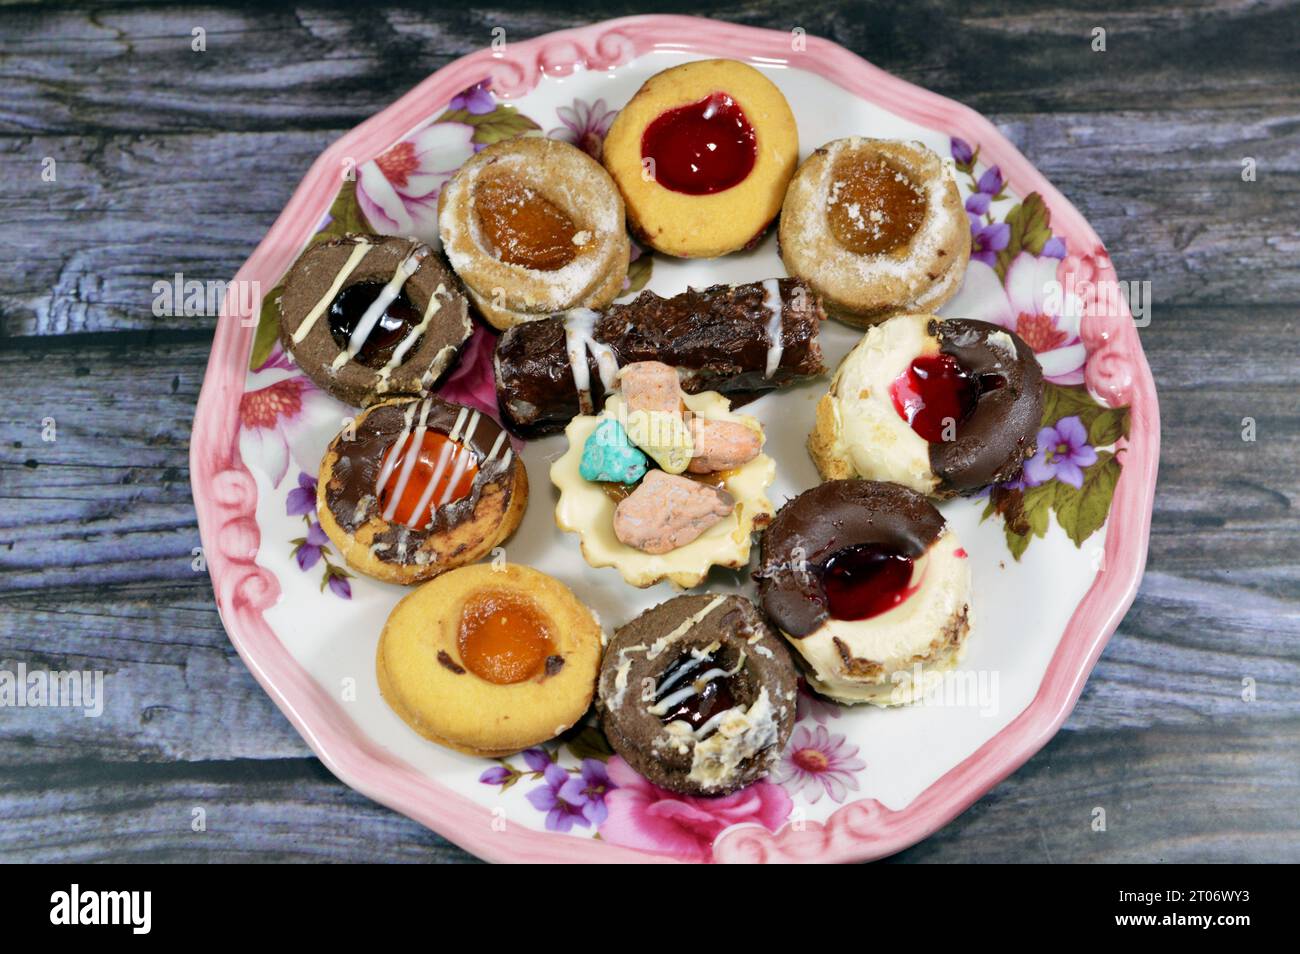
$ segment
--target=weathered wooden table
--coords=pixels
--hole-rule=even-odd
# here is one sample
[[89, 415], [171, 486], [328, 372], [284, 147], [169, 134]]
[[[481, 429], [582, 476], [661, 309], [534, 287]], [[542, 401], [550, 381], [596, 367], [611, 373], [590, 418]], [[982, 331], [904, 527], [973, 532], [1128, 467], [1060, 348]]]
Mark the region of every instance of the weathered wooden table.
[[[0, 668], [101, 669], [111, 681], [110, 704], [98, 720], [65, 710], [0, 708], [0, 858], [7, 860], [470, 860], [431, 832], [347, 789], [324, 770], [239, 661], [218, 620], [207, 575], [191, 568], [198, 540], [187, 467], [188, 436], [215, 320], [152, 315], [153, 283], [182, 271], [187, 278], [227, 280], [250, 253], [322, 147], [451, 59], [489, 42], [494, 25], [516, 39], [579, 23], [595, 14], [585, 5], [534, 1], [517, 11], [440, 3], [382, 6], [261, 3], [235, 10], [165, 1], [143, 6], [76, 0], [65, 4], [0, 6], [0, 150], [6, 254], [0, 257]], [[1152, 320], [1141, 336], [1161, 392], [1164, 447], [1147, 575], [1135, 605], [1106, 650], [1066, 727], [1041, 753], [952, 824], [898, 858], [917, 861], [1300, 860], [1300, 327], [1300, 222], [1300, 10], [1289, 4], [1145, 3], [1118, 13], [1071, 13], [1049, 0], [1012, 12], [995, 2], [892, 4], [770, 0], [670, 9], [827, 36], [891, 71], [985, 112], [1080, 209], [1106, 241], [1123, 279], [1152, 282]], [[1106, 832], [1091, 827], [1095, 806], [1107, 811]], [[195, 808], [205, 809], [206, 831], [192, 831]], [[1106, 51], [1092, 49], [1095, 28], [1106, 30]], [[609, 16], [646, 11], [616, 3]], [[207, 51], [190, 49], [201, 26]], [[1250, 417], [1258, 439], [1242, 440]]]

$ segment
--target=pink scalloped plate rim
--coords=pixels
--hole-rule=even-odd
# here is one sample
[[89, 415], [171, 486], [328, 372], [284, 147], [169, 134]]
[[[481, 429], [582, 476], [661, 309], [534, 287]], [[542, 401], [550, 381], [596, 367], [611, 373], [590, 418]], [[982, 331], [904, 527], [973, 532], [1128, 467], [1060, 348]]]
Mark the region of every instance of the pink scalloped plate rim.
[[[239, 407], [255, 324], [250, 315], [222, 312], [197, 409], [191, 445], [192, 484], [203, 546], [220, 614], [236, 649], [256, 678], [327, 767], [345, 783], [487, 860], [525, 862], [666, 862], [674, 859], [514, 825], [505, 838], [490, 810], [424, 776], [362, 733], [342, 709], [292, 657], [262, 616], [280, 595], [276, 577], [256, 564], [260, 535], [256, 517], [257, 488], [238, 451]], [[545, 75], [567, 75], [578, 69], [607, 70], [657, 49], [786, 65], [818, 74], [854, 95], [928, 128], [980, 144], [982, 156], [1025, 190], [1040, 192], [1052, 213], [1052, 228], [1074, 250], [1088, 250], [1102, 279], [1115, 277], [1099, 237], [1077, 211], [988, 120], [968, 108], [892, 76], [830, 41], [808, 36], [797, 50], [791, 34], [691, 17], [651, 15], [608, 21], [470, 54], [436, 72], [401, 99], [333, 143], [315, 162], [280, 216], [234, 280], [270, 288], [277, 283], [329, 209], [344, 160], [359, 164], [374, 158], [464, 88], [488, 75], [495, 93], [507, 98], [525, 94]], [[789, 824], [774, 834], [754, 825], [724, 831], [714, 844], [715, 861], [861, 861], [887, 856], [922, 840], [954, 818], [1046, 744], [1070, 713], [1099, 655], [1136, 596], [1146, 558], [1159, 452], [1159, 418], [1155, 387], [1131, 316], [1123, 301], [1110, 315], [1085, 315], [1081, 335], [1088, 349], [1087, 385], [1106, 402], [1131, 406], [1130, 436], [1108, 519], [1103, 566], [1070, 619], [1032, 703], [1006, 727], [901, 810], [891, 811], [872, 798], [846, 804], [823, 823]]]

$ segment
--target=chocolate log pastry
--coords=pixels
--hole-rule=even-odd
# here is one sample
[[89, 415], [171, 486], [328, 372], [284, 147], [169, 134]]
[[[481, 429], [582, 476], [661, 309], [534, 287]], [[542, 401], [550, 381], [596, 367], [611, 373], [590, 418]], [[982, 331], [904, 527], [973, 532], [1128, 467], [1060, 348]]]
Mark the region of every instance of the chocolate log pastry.
[[799, 651], [810, 670], [808, 683], [821, 693], [842, 702], [869, 702], [884, 707], [918, 700], [931, 679], [960, 662], [971, 623], [969, 559], [939, 511], [923, 496], [897, 484], [858, 480], [835, 480], [810, 489], [784, 505], [764, 534], [757, 578], [762, 608]]
[[599, 312], [581, 310], [515, 326], [498, 339], [495, 357], [496, 386], [503, 420], [511, 430], [530, 438], [561, 430], [575, 415], [595, 413], [614, 384], [620, 366], [639, 361], [660, 361], [678, 369], [687, 393], [713, 390], [740, 400], [824, 372], [818, 337], [824, 314], [819, 301], [803, 282], [792, 279], [771, 279], [761, 282], [688, 291], [666, 299], [646, 290], [632, 301]]
[[797, 678], [787, 649], [748, 600], [737, 595], [682, 595], [650, 609], [617, 630], [606, 651], [599, 676], [597, 706], [607, 738], [614, 750], [651, 782], [676, 792], [695, 795], [724, 795], [765, 776], [791, 735], [796, 715]]
[[322, 528], [352, 566], [366, 574], [389, 582], [414, 583], [482, 558], [516, 528], [527, 504], [528, 486], [524, 464], [514, 452], [506, 432], [483, 413], [432, 397], [421, 399], [400, 399], [378, 403], [359, 415], [353, 429], [338, 434], [324, 454], [317, 491], [317, 508]]
[[447, 369], [473, 330], [459, 282], [430, 247], [409, 239], [368, 235], [350, 235], [307, 248], [287, 274], [280, 302], [280, 337], [283, 346], [312, 381], [339, 400], [357, 407], [387, 395], [420, 395], [428, 392]]
[[900, 315], [870, 329], [837, 370], [828, 393], [818, 404], [815, 428], [809, 439], [809, 451], [824, 479], [855, 477], [893, 481], [938, 498], [974, 493], [990, 485], [1015, 480], [1025, 460], [1033, 455], [1043, 407], [1043, 374], [1031, 348], [1012, 332], [987, 322], [922, 315]]

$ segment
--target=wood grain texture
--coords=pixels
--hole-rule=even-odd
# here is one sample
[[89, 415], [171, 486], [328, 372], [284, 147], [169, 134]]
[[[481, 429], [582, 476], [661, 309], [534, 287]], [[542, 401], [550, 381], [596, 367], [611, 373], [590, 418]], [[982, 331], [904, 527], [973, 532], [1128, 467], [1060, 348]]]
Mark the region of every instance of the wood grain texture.
[[[591, 20], [592, 11], [560, 2], [471, 10], [461, 6], [93, 4], [0, 5], [0, 173], [11, 186], [3, 206], [10, 253], [0, 258], [0, 665], [103, 669], [114, 700], [98, 720], [55, 710], [0, 709], [0, 859], [24, 861], [185, 860], [473, 860], [420, 826], [374, 804], [331, 778], [247, 672], [223, 632], [206, 575], [190, 566], [198, 538], [189, 487], [188, 436], [215, 318], [153, 316], [151, 285], [179, 271], [199, 280], [230, 278], [277, 215], [306, 167], [327, 144], [451, 59], [485, 44], [494, 24], [519, 38]], [[1300, 274], [1294, 212], [1300, 192], [1300, 13], [1289, 3], [1144, 3], [1117, 11], [1067, 12], [1056, 2], [875, 4], [783, 1], [724, 4], [711, 12], [723, 19], [829, 36], [893, 72], [984, 111], [1080, 209], [1106, 241], [1122, 278], [1152, 282], [1152, 320], [1141, 336], [1162, 397], [1163, 449], [1148, 572], [1135, 605], [1112, 640], [1063, 731], [1043, 751], [952, 824], [895, 861], [1300, 861], [1300, 513]], [[207, 29], [207, 53], [189, 50], [192, 27]], [[1088, 48], [1094, 26], [1108, 30], [1105, 54]], [[41, 160], [56, 158], [57, 182], [41, 182]], [[1257, 160], [1258, 181], [1240, 180], [1244, 157]], [[42, 419], [55, 417], [57, 440], [42, 441]], [[1107, 831], [1092, 831], [1094, 808], [1106, 809]], [[1254, 419], [1259, 439], [1242, 441], [1243, 418]], [[193, 809], [204, 809], [207, 831], [192, 831]], [[645, 11], [613, 3], [600, 16]], [[1242, 701], [1243, 680], [1254, 680], [1256, 700]], [[683, 3], [655, 9], [698, 13]]]

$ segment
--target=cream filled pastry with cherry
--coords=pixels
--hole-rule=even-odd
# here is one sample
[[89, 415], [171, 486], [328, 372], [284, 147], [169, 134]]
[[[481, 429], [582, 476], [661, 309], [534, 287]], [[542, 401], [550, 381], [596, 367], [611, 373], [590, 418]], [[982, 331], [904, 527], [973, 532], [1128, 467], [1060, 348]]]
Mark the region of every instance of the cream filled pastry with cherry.
[[824, 479], [858, 477], [895, 482], [927, 495], [943, 498], [977, 492], [993, 484], [1016, 480], [1026, 459], [1033, 455], [1043, 408], [1043, 376], [1032, 349], [1013, 332], [986, 322], [918, 314], [897, 316], [869, 330], [836, 370], [828, 393], [820, 400], [808, 449]]
[[352, 567], [374, 578], [406, 584], [427, 580], [451, 568], [478, 561], [514, 531], [526, 507], [528, 492], [527, 473], [504, 430], [493, 420], [479, 411], [430, 396], [419, 400], [391, 400], [372, 405], [332, 441], [324, 455], [317, 487], [317, 508], [321, 527]]
[[593, 567], [615, 566], [626, 582], [642, 588], [667, 578], [683, 588], [697, 585], [712, 566], [740, 567], [748, 563], [752, 532], [769, 522], [773, 508], [764, 493], [775, 477], [775, 463], [761, 452], [765, 435], [756, 419], [730, 411], [730, 401], [713, 391], [684, 394], [677, 370], [657, 361], [632, 362], [610, 375], [614, 386], [600, 415], [576, 415], [566, 428], [569, 449], [551, 466], [551, 479], [561, 493], [556, 508], [556, 525], [579, 536], [584, 557]]
[[960, 663], [972, 623], [970, 560], [939, 511], [922, 495], [896, 484], [858, 480], [835, 480], [806, 491], [783, 506], [763, 536], [760, 568], [757, 573], [761, 606], [803, 659], [811, 687], [838, 702], [891, 706], [916, 702], [939, 675]]

